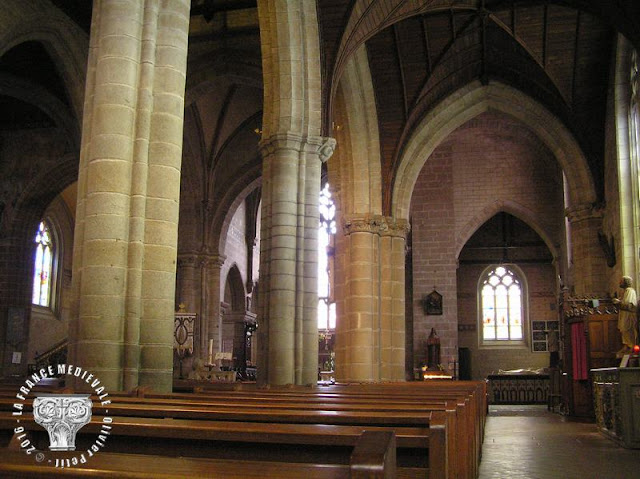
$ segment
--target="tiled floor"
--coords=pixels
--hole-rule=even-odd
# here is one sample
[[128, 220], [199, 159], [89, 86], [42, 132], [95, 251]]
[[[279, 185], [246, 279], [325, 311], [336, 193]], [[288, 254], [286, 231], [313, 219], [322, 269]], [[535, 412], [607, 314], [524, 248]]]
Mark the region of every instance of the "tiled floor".
[[612, 441], [599, 434], [594, 424], [570, 420], [556, 413], [547, 412], [546, 406], [491, 406], [487, 422], [479, 479], [634, 479], [640, 477], [640, 449], [632, 450], [619, 447]]

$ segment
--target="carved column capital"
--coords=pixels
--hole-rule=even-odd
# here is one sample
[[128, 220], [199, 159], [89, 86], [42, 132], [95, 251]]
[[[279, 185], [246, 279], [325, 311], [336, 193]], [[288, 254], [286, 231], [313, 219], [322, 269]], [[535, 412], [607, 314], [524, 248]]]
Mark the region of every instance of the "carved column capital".
[[349, 235], [353, 233], [365, 232], [368, 233], [377, 233], [381, 227], [383, 222], [383, 217], [378, 215], [370, 216], [371, 215], [357, 216], [347, 216], [343, 217], [343, 230], [345, 235]]
[[177, 267], [195, 267], [198, 262], [198, 254], [190, 252], [188, 253], [179, 253], [177, 257]]
[[387, 228], [382, 233], [383, 235], [388, 236], [406, 238], [410, 230], [410, 224], [408, 220], [404, 219], [399, 219], [392, 217], [385, 217]]
[[214, 253], [192, 252], [182, 253], [178, 254], [178, 267], [190, 267], [194, 268], [198, 266], [211, 268], [212, 267], [221, 267], [226, 259], [225, 255]]
[[565, 214], [571, 223], [574, 223], [586, 220], [595, 219], [603, 219], [603, 209], [594, 204], [590, 203], [584, 203], [570, 207], [565, 210]]
[[226, 259], [226, 255], [220, 254], [213, 254], [209, 253], [201, 256], [201, 263], [202, 267], [210, 269], [214, 269], [216, 268], [220, 269], [223, 265]]
[[326, 162], [332, 155], [335, 149], [336, 144], [336, 140], [330, 137], [310, 136], [304, 136], [290, 132], [278, 133], [259, 141], [259, 149], [263, 158], [273, 155], [276, 151], [283, 150], [289, 150], [297, 152], [304, 152], [308, 154], [316, 154], [322, 163]]
[[343, 230], [345, 235], [360, 232], [364, 232], [386, 236], [405, 237], [410, 229], [409, 221], [402, 219], [398, 219], [391, 217], [387, 217], [380, 215], [365, 215], [363, 216], [346, 216], [343, 220]]

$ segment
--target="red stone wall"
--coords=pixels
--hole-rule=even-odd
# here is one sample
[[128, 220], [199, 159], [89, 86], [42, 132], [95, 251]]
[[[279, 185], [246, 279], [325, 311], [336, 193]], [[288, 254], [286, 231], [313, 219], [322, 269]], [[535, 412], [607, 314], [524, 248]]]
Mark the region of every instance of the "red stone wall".
[[[557, 255], [564, 240], [564, 210], [561, 171], [552, 154], [528, 128], [503, 114], [487, 112], [459, 128], [437, 148], [426, 162], [416, 183], [411, 205], [413, 269], [414, 321], [413, 336], [415, 367], [426, 358], [426, 339], [433, 326], [441, 339], [441, 362], [447, 368], [458, 357], [458, 346], [473, 347], [472, 362], [485, 364], [482, 368], [474, 367], [474, 377], [483, 377], [486, 372], [498, 368], [541, 366], [548, 362], [548, 354], [527, 352], [525, 358], [519, 350], [477, 352], [477, 330], [458, 333], [458, 324], [475, 326], [477, 319], [476, 289], [479, 276], [486, 265], [458, 267], [458, 254], [471, 235], [485, 222], [500, 211], [505, 211], [528, 223], [554, 248], [552, 252]], [[529, 267], [522, 266], [532, 295], [535, 299], [530, 306], [531, 315], [555, 316], [550, 304], [555, 301], [555, 270], [552, 265]], [[439, 316], [425, 315], [419, 300], [435, 288], [443, 297], [443, 314]]]

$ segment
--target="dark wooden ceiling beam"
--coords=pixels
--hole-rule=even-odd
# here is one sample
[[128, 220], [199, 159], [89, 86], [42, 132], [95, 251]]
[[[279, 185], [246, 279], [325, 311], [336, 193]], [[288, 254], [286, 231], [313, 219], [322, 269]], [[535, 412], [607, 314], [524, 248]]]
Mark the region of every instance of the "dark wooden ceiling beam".
[[548, 9], [549, 7], [547, 2], [545, 1], [543, 11], [543, 28], [542, 37], [543, 35], [542, 44], [542, 64], [544, 69], [547, 70], [548, 46]]
[[640, 2], [637, 0], [606, 0], [485, 0], [487, 9], [494, 11], [510, 7], [519, 4], [529, 7], [552, 4], [568, 8], [580, 10], [595, 16], [603, 20], [610, 26], [624, 35], [634, 44], [635, 48], [640, 49]]
[[488, 85], [487, 60], [488, 57], [487, 52], [488, 45], [487, 47], [486, 30], [488, 25], [489, 17], [488, 13], [483, 9], [481, 16], [481, 31], [482, 53], [481, 77], [480, 80], [483, 85]]
[[573, 67], [572, 71], [571, 90], [571, 104], [573, 104], [576, 95], [578, 62], [579, 54], [579, 48], [580, 28], [582, 11], [577, 10], [576, 15], [576, 25], [574, 46]]
[[400, 48], [400, 40], [398, 36], [397, 24], [393, 24], [392, 28], [394, 36], [394, 46], [396, 51], [397, 65], [399, 72], [402, 90], [403, 101], [404, 107], [404, 115], [405, 121], [408, 117], [409, 110], [407, 94], [406, 81], [403, 67], [402, 56]]
[[201, 3], [197, 3], [192, 1], [192, 5], [190, 13], [191, 16], [197, 16], [202, 15], [208, 23], [216, 13], [255, 8], [257, 8], [257, 0], [205, 0]]
[[428, 31], [426, 23], [427, 21], [426, 17], [422, 17], [421, 22], [421, 26], [423, 34], [426, 55], [427, 67], [427, 78], [430, 77], [433, 70], [432, 65], [431, 49], [430, 48], [428, 36]]
[[452, 8], [449, 10], [450, 16], [450, 21], [451, 35], [454, 42], [457, 38], [456, 27], [455, 14]]
[[191, 44], [214, 41], [222, 39], [251, 36], [258, 36], [260, 32], [259, 27], [248, 26], [250, 27], [230, 28], [224, 28], [214, 32], [189, 36], [189, 43]]
[[433, 70], [439, 65], [449, 52], [454, 45], [457, 39], [463, 35], [478, 18], [478, 16], [474, 15], [462, 25], [462, 26], [447, 44], [441, 53], [432, 64]]

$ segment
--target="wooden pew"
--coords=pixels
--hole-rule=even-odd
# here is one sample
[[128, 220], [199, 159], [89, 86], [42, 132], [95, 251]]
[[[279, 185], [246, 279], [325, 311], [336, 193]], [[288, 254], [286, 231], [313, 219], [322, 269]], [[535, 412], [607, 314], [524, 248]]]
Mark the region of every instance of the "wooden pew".
[[[449, 453], [448, 466], [451, 472], [449, 477], [471, 477], [473, 467], [471, 463], [472, 454], [471, 445], [467, 440], [461, 442], [460, 438], [467, 438], [472, 432], [468, 415], [462, 408], [468, 407], [464, 400], [460, 403], [451, 400], [435, 401], [417, 401], [413, 398], [400, 400], [388, 395], [372, 398], [352, 398], [339, 394], [333, 394], [332, 398], [320, 397], [304, 392], [298, 395], [289, 391], [283, 396], [275, 392], [262, 394], [258, 391], [234, 396], [227, 394], [216, 396], [212, 394], [174, 397], [165, 394], [158, 397], [149, 394], [143, 398], [131, 397], [112, 397], [112, 401], [117, 405], [130, 404], [138, 404], [155, 405], [159, 410], [168, 411], [174, 406], [195, 405], [204, 408], [232, 408], [239, 411], [248, 408], [263, 408], [267, 407], [278, 410], [331, 411], [369, 413], [388, 413], [388, 423], [392, 420], [399, 424], [419, 418], [418, 413], [444, 412], [447, 431], [448, 451], [458, 451]], [[399, 445], [405, 447], [404, 435], [397, 429]], [[395, 412], [401, 412], [406, 415], [400, 419], [396, 416], [389, 416]], [[137, 414], [134, 407], [122, 413]], [[317, 421], [318, 417], [314, 416], [312, 420]]]
[[[351, 454], [349, 465], [321, 464], [263, 461], [246, 461], [185, 457], [171, 457], [152, 455], [121, 454], [108, 452], [99, 452], [86, 463], [63, 469], [37, 463], [33, 458], [20, 451], [6, 449], [2, 451], [3, 459], [0, 463], [0, 473], [3, 478], [49, 478], [53, 476], [104, 478], [149, 479], [215, 477], [231, 479], [259, 478], [272, 479], [300, 478], [311, 479], [391, 479], [396, 477], [395, 460], [395, 435], [389, 431], [365, 431], [360, 436]], [[66, 453], [68, 457], [75, 453]]]
[[[231, 388], [205, 385], [200, 393], [196, 393], [193, 397], [221, 399], [249, 401], [256, 399], [262, 402], [271, 401], [290, 401], [295, 398], [306, 403], [311, 402], [319, 404], [328, 401], [332, 403], [348, 401], [362, 401], [368, 404], [376, 401], [387, 406], [392, 402], [400, 401], [407, 405], [413, 404], [412, 408], [432, 408], [437, 407], [426, 402], [435, 398], [444, 404], [453, 401], [457, 402], [458, 425], [455, 429], [449, 428], [456, 433], [449, 435], [449, 450], [457, 450], [457, 454], [450, 454], [450, 463], [455, 468], [455, 462], [459, 458], [458, 477], [476, 477], [480, 457], [486, 414], [486, 386], [484, 382], [429, 381], [424, 383], [391, 383], [303, 388], [298, 387], [261, 390], [243, 385], [232, 390]], [[459, 449], [455, 445], [456, 437], [461, 445]], [[450, 406], [447, 410], [450, 416], [452, 412]], [[463, 415], [460, 410], [470, 410]], [[473, 435], [473, 440], [469, 441], [469, 434]], [[185, 395], [174, 393], [173, 397]]]
[[[330, 457], [335, 462], [339, 462], [346, 448], [354, 446], [362, 433], [367, 430], [389, 432], [394, 430], [383, 426], [379, 427], [344, 424], [333, 425], [312, 423], [252, 422], [223, 420], [122, 417], [114, 416], [111, 433], [107, 440], [109, 450], [121, 452], [127, 451], [152, 454], [185, 455], [204, 457], [240, 457], [244, 454], [260, 458], [281, 457], [289, 461], [313, 461], [316, 456]], [[435, 424], [431, 428], [407, 427], [396, 429], [404, 447], [412, 448], [422, 454], [425, 463], [428, 455], [435, 454], [429, 472], [430, 478], [445, 478], [441, 463], [446, 459], [445, 438], [440, 439], [445, 429], [439, 430]], [[102, 417], [94, 415], [91, 423], [83, 427], [78, 433], [76, 441], [79, 449], [89, 446], [100, 430]], [[24, 417], [20, 423], [30, 434], [33, 445], [43, 448], [48, 445], [48, 434], [31, 419]], [[0, 431], [12, 432], [16, 422], [10, 413], [4, 412], [0, 414]], [[403, 471], [409, 477], [421, 477], [415, 474], [420, 472], [425, 476], [428, 469], [412, 467]], [[237, 446], [240, 442], [246, 446], [241, 450]]]
[[[144, 398], [133, 398], [123, 393], [110, 394], [111, 399], [125, 408], [117, 414], [141, 415], [147, 417], [155, 416], [157, 412], [149, 413], [149, 409], [162, 409], [164, 415], [183, 417], [202, 417], [203, 414], [211, 419], [223, 409], [233, 408], [253, 415], [257, 406], [262, 410], [267, 406], [277, 412], [302, 411], [296, 420], [306, 416], [305, 412], [317, 410], [346, 413], [353, 412], [351, 420], [362, 421], [366, 415], [404, 411], [415, 419], [420, 419], [418, 413], [433, 410], [445, 412], [445, 428], [452, 432], [448, 435], [449, 460], [451, 468], [449, 478], [476, 477], [486, 412], [484, 384], [476, 382], [453, 382], [447, 381], [442, 384], [430, 383], [403, 383], [355, 385], [315, 388], [273, 388], [265, 390], [244, 386], [231, 388], [226, 385], [215, 385], [198, 394], [177, 394], [163, 395], [145, 394]], [[395, 415], [393, 421], [406, 421], [407, 417]], [[195, 408], [180, 408], [180, 404], [199, 405]], [[318, 422], [320, 417], [313, 417], [312, 422]], [[145, 403], [151, 408], [136, 406]], [[405, 441], [400, 433], [399, 442]]]

